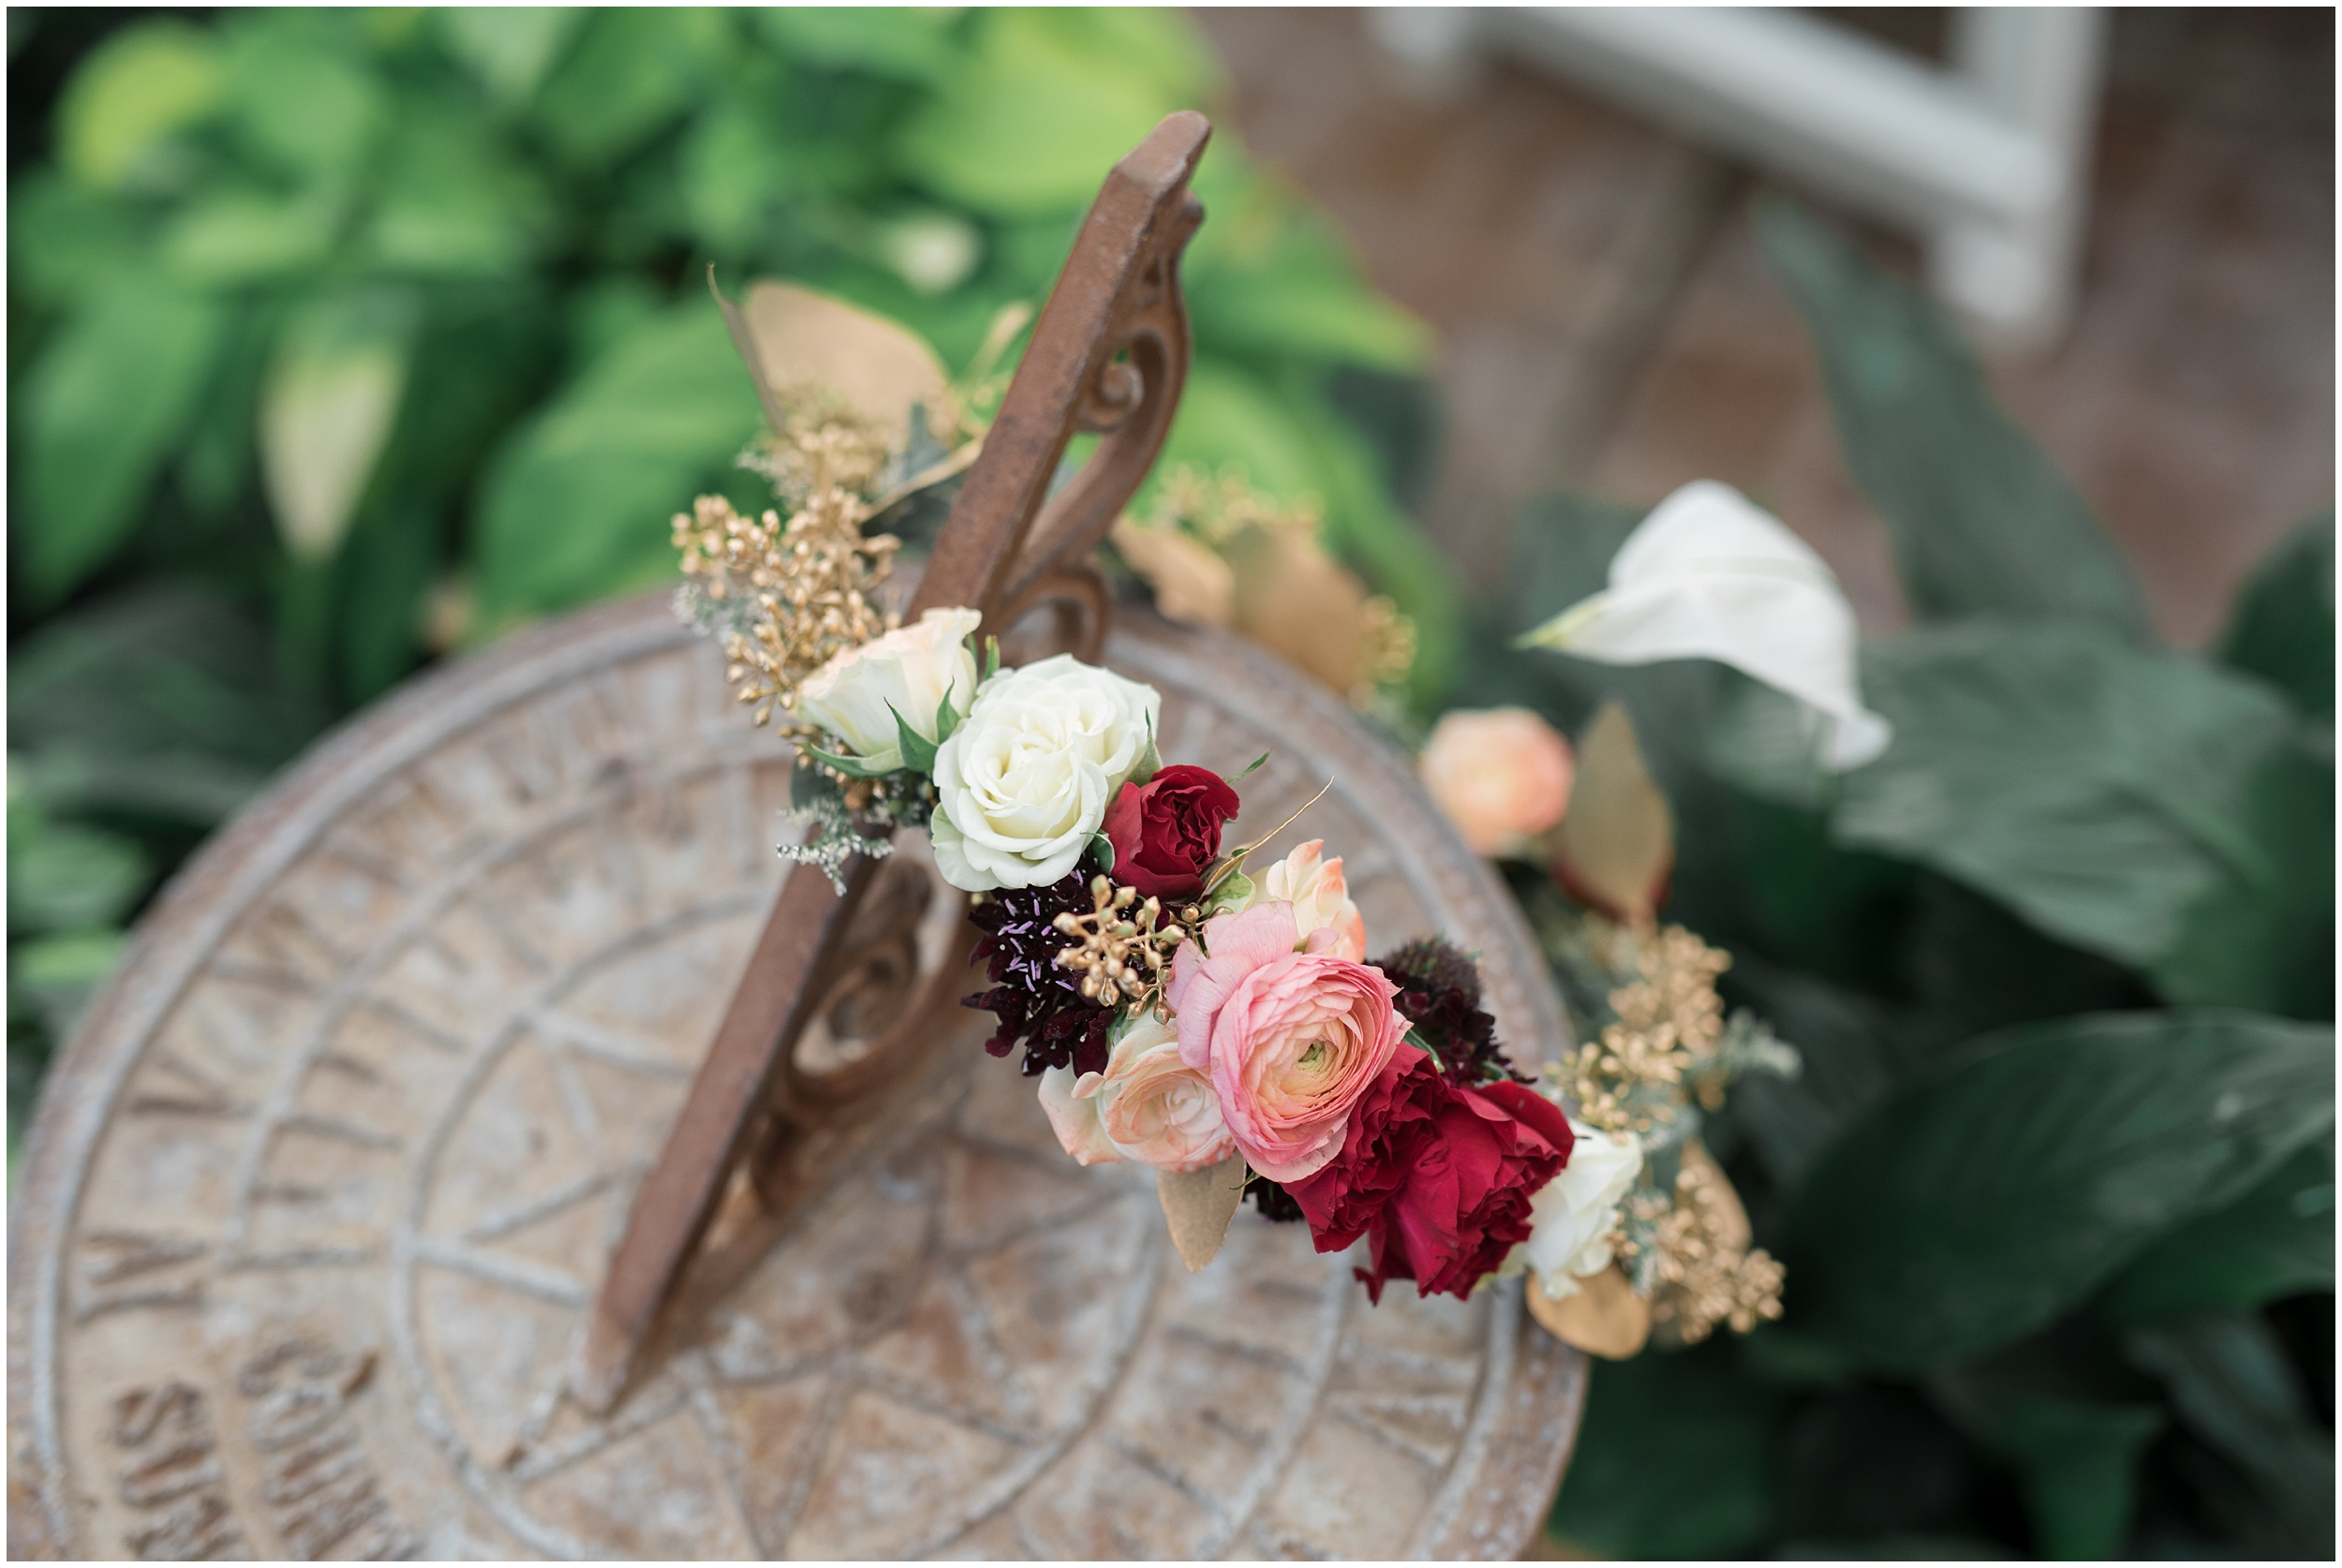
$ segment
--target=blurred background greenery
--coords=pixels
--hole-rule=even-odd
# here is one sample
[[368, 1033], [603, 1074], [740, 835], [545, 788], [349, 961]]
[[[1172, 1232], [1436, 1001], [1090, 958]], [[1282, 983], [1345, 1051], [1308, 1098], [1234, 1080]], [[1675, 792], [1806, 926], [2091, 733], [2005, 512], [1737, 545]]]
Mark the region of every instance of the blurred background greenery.
[[[704, 285], [710, 262], [732, 288], [757, 274], [794, 277], [905, 321], [960, 366], [1003, 303], [1043, 300], [1107, 167], [1174, 108], [1213, 105], [1218, 68], [1185, 18], [1160, 10], [263, 9], [215, 14], [11, 12], [9, 1008], [12, 1157], [44, 1061], [118, 954], [127, 923], [188, 851], [323, 727], [436, 658], [480, 644], [536, 616], [672, 581], [665, 518], [700, 489], [757, 490], [731, 463], [762, 417]], [[1211, 214], [1186, 260], [1197, 357], [1165, 459], [1237, 469], [1278, 499], [1322, 498], [1327, 543], [1416, 622], [1418, 703], [1450, 679], [1459, 644], [1451, 571], [1408, 524], [1401, 504], [1429, 472], [1425, 331], [1368, 288], [1333, 229], [1222, 132], [1196, 182]]]
[[[1532, 503], [1515, 527], [1511, 599], [1475, 629], [1470, 701], [1523, 703], [1576, 733], [1602, 701], [1626, 703], [1679, 827], [1675, 877], [1663, 914], [1733, 954], [1723, 992], [1765, 1017], [1803, 1057], [1799, 1078], [1744, 1080], [1702, 1132], [1749, 1206], [1757, 1240], [1787, 1264], [1786, 1317], [1745, 1336], [1594, 1368], [1587, 1420], [1552, 1524], [1578, 1549], [1627, 1558], [2331, 1557], [2334, 1538], [2334, 538], [2332, 508], [2301, 523], [2244, 587], [2208, 655], [2160, 643], [2131, 566], [2064, 474], [1997, 404], [1975, 358], [1940, 309], [1802, 210], [1772, 200], [1755, 217], [1767, 262], [1812, 332], [1847, 471], [1886, 525], [1914, 629], [1860, 648], [1864, 698], [1896, 731], [1884, 755], [1842, 776], [1822, 772], [1795, 703], [1722, 664], [1685, 658], [1630, 670], [1512, 648], [1509, 639], [1598, 589], [1640, 510], [1566, 494]], [[1507, 867], [1534, 921], [1559, 897], [1542, 867]]]
[[[1368, 290], [1338, 236], [1284, 185], [1250, 165], [1223, 126], [1197, 184], [1210, 213], [1187, 265], [1198, 357], [1168, 456], [1244, 472], [1277, 498], [1322, 497], [1329, 544], [1418, 626], [1414, 706], [1530, 704], [1573, 734], [1605, 698], [1626, 702], [1680, 828], [1668, 918], [1734, 954], [1727, 986], [1804, 1053], [1802, 1079], [1746, 1086], [1706, 1134], [1790, 1276], [1785, 1323], [1684, 1353], [1601, 1365], [1554, 1527], [1576, 1548], [1620, 1556], [2331, 1556], [2333, 1536], [2333, 540], [2331, 513], [2307, 521], [2250, 582], [2206, 655], [2158, 643], [2129, 564], [2068, 482], [1995, 404], [1970, 354], [1934, 309], [1811, 220], [1776, 207], [1759, 224], [1772, 271], [1813, 329], [1849, 476], [1888, 527], [1915, 629], [1862, 650], [1866, 696], [1898, 729], [1889, 754], [1844, 778], [1817, 775], [1774, 693], [1706, 662], [1622, 670], [1511, 649], [1510, 638], [1595, 589], [1639, 510], [1563, 494], [1522, 511], [1503, 591], [1462, 603], [1452, 570], [1409, 525], [1441, 444], [1423, 329]], [[572, 605], [671, 581], [665, 518], [698, 488], [756, 493], [729, 464], [760, 418], [703, 280], [791, 275], [902, 319], [963, 365], [1001, 304], [1044, 294], [1104, 169], [1170, 108], [1215, 104], [1218, 73], [1185, 18], [1161, 11], [253, 11], [221, 14], [11, 12], [9, 970], [11, 1155], [42, 1065], [163, 878], [315, 734], [423, 664]], [[1510, 868], [1532, 917], [1554, 893], [1539, 868]]]

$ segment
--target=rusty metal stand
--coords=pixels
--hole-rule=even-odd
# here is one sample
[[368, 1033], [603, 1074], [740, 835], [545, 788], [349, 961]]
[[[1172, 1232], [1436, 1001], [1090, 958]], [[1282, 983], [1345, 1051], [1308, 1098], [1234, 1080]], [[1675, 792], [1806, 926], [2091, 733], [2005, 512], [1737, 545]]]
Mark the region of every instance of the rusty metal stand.
[[[1036, 326], [1030, 346], [926, 569], [909, 613], [964, 604], [984, 612], [984, 631], [1000, 634], [1037, 609], [1057, 609], [1064, 644], [1094, 660], [1105, 634], [1109, 597], [1089, 556], [1156, 460], [1180, 394], [1191, 353], [1178, 260], [1204, 214], [1187, 186], [1211, 131], [1204, 116], [1182, 111], [1168, 117], [1110, 172]], [[893, 898], [871, 898], [885, 865], [860, 858], [851, 864], [842, 897], [819, 875], [787, 880], [656, 1166], [644, 1182], [587, 1318], [571, 1367], [570, 1389], [589, 1409], [605, 1412], [622, 1396], [742, 1164], [769, 1170], [800, 1133], [852, 1113], [854, 1101], [884, 1092], [894, 1046], [919, 1043], [882, 1038], [853, 1073], [823, 1082], [797, 1069], [796, 1042], [873, 944], [884, 945]], [[1053, 496], [1049, 488], [1073, 437], [1083, 433], [1104, 437], [1084, 468]], [[925, 1011], [915, 1006], [892, 1034], [918, 1033]], [[786, 1184], [759, 1180], [760, 1190], [778, 1199]]]

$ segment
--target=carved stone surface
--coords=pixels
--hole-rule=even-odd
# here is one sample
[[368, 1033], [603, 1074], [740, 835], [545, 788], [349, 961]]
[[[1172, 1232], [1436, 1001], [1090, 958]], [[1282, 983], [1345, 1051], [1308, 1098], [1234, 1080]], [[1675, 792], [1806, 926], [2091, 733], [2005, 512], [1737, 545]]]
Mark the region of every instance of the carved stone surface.
[[[744, 1277], [682, 1318], [609, 1419], [590, 1420], [558, 1390], [575, 1326], [785, 868], [770, 851], [788, 783], [787, 751], [729, 703], [715, 654], [645, 601], [576, 616], [417, 685], [321, 747], [170, 891], [56, 1071], [20, 1184], [10, 1241], [9, 1531], [18, 1555], [198, 1557], [1514, 1556], [1536, 1530], [1576, 1429], [1585, 1363], [1528, 1322], [1517, 1283], [1422, 1302], [1401, 1285], [1370, 1309], [1343, 1258], [1315, 1255], [1304, 1228], [1241, 1215], [1220, 1259], [1191, 1277], [1170, 1252], [1149, 1171], [1074, 1166], [1057, 1147], [1026, 1078], [977, 1049], [986, 1020], [969, 1013], [890, 1112], [848, 1147]], [[1109, 662], [1164, 691], [1164, 755], [1233, 770], [1267, 749], [1235, 834], [1269, 827], [1332, 777], [1334, 791], [1283, 837], [1324, 836], [1343, 854], [1376, 949], [1436, 929], [1480, 952], [1503, 1036], [1527, 1059], [1562, 1044], [1559, 1004], [1509, 900], [1436, 820], [1406, 772], [1333, 702], [1257, 650], [1132, 615], [1108, 645]]]

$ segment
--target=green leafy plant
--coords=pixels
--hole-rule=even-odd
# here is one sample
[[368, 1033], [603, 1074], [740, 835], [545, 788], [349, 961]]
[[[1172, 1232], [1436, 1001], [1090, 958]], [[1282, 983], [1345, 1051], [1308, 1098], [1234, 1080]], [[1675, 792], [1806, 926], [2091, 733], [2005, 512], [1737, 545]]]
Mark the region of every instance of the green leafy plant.
[[[1159, 10], [450, 9], [223, 11], [211, 21], [136, 18], [102, 36], [63, 83], [47, 147], [10, 178], [11, 581], [11, 918], [12, 946], [11, 1069], [22, 1090], [133, 910], [190, 846], [321, 726], [436, 658], [567, 607], [670, 581], [666, 517], [696, 492], [758, 493], [732, 463], [762, 416], [705, 283], [785, 275], [901, 320], [964, 366], [1004, 303], [1042, 301], [1108, 167], [1174, 108], [1211, 106], [1218, 79], [1191, 24]], [[1407, 522], [1375, 446], [1425, 360], [1423, 330], [1371, 291], [1328, 225], [1221, 133], [1196, 183], [1210, 214], [1185, 263], [1197, 357], [1166, 461], [1236, 468], [1280, 499], [1322, 498], [1329, 543], [1416, 623], [1418, 701], [1451, 679], [1459, 640], [1451, 573]], [[95, 638], [125, 665], [64, 700], [48, 682]], [[39, 34], [59, 12], [11, 18], [12, 60], [36, 57]], [[172, 684], [214, 696], [185, 711], [151, 694]], [[166, 746], [178, 762], [165, 778], [145, 765]]]
[[[1596, 1368], [1586, 1425], [1552, 1521], [1566, 1541], [1615, 1555], [2330, 1555], [2333, 1549], [2333, 538], [2331, 510], [2303, 525], [2242, 594], [2211, 655], [2159, 647], [2127, 566], [2068, 481], [1994, 403], [1981, 373], [1935, 306], [1790, 206], [1758, 213], [1764, 248], [1813, 332], [1850, 472], [1888, 526], [1917, 626], [1862, 651], [1864, 699], [1895, 727], [1886, 753], [1841, 777], [1820, 771], [1788, 700], [1721, 666], [1690, 660], [1625, 670], [1509, 647], [1510, 639], [1596, 589], [1637, 513], [1587, 496], [1551, 496], [1522, 514], [1513, 600], [1480, 629], [1469, 677], [1475, 703], [1524, 700], [1573, 731], [1608, 697], [1625, 701], [1680, 825], [1669, 919], [1734, 953], [1726, 990], [1762, 1012], [1805, 1058], [1801, 1078], [1747, 1083], [1710, 1132], [1767, 1245], [1788, 1264], [1787, 1315], [1740, 1341]], [[1550, 895], [1521, 867], [1523, 896]]]

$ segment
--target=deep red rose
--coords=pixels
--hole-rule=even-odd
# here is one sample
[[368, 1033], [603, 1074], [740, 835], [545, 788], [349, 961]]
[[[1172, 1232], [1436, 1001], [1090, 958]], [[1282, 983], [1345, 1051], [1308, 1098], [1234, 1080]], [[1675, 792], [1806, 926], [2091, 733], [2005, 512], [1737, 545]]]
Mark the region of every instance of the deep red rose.
[[1421, 1293], [1468, 1296], [1474, 1286], [1531, 1234], [1531, 1197], [1566, 1165], [1573, 1140], [1564, 1114], [1534, 1091], [1510, 1081], [1466, 1087], [1442, 1075], [1429, 1053], [1402, 1048], [1354, 1108], [1342, 1153], [1315, 1175], [1285, 1186], [1310, 1223], [1318, 1250], [1333, 1252], [1369, 1236], [1372, 1268], [1357, 1272], [1375, 1302], [1389, 1278], [1414, 1278]]
[[1160, 769], [1145, 785], [1125, 782], [1105, 812], [1102, 828], [1115, 850], [1114, 880], [1136, 888], [1142, 895], [1172, 900], [1193, 897], [1203, 890], [1203, 875], [1218, 855], [1223, 825], [1239, 809], [1238, 794], [1226, 781], [1204, 767], [1176, 763]]

